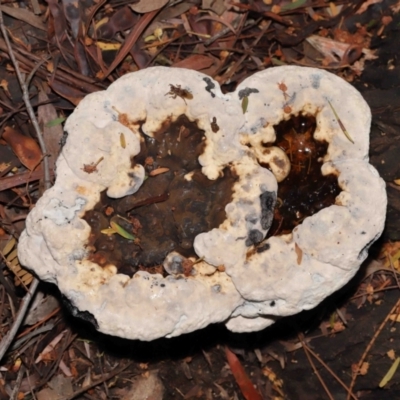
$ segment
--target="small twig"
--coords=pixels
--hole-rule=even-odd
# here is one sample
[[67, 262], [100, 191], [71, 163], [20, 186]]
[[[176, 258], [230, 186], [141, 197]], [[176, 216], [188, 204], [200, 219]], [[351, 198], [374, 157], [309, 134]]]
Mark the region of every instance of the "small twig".
[[10, 396], [10, 400], [15, 400], [19, 399], [19, 391], [22, 381], [23, 376], [25, 372], [25, 368], [22, 364], [21, 366], [18, 373], [18, 375], [13, 390]]
[[303, 335], [298, 333], [298, 337], [301, 343], [307, 358], [313, 370], [324, 389], [326, 393], [330, 400], [334, 400], [334, 399], [321, 376], [316, 368], [316, 367], [310, 355], [308, 346], [305, 343], [303, 339]]
[[9, 347], [13, 341], [16, 334], [25, 316], [27, 309], [40, 281], [35, 278], [32, 282], [30, 286], [28, 291], [25, 296], [22, 300], [17, 315], [11, 328], [3, 338], [0, 343], [0, 362]]
[[[44, 157], [44, 186], [47, 190], [50, 186], [50, 174], [48, 158], [46, 156], [46, 148], [39, 124], [36, 117], [29, 99], [29, 92], [12, 49], [6, 28], [4, 23], [3, 14], [0, 8], [0, 28], [2, 33], [11, 59], [21, 87], [24, 102], [29, 116], [36, 133], [42, 153]], [[0, 343], [0, 360], [1, 360], [14, 339], [15, 336], [24, 318], [31, 300], [40, 282], [35, 278], [32, 282], [24, 298], [22, 299], [20, 307], [12, 326]]]
[[44, 63], [46, 63], [50, 58], [50, 56], [47, 56], [46, 58], [36, 64], [34, 68], [31, 71], [26, 80], [25, 84], [28, 89], [30, 84], [30, 83], [34, 75]]
[[349, 389], [345, 384], [334, 372], [309, 346], [304, 342], [305, 343], [302, 343], [303, 348], [305, 345], [310, 354], [319, 361], [319, 362], [336, 380], [347, 392], [353, 399], [353, 400], [357, 400], [357, 398], [353, 393], [349, 391]]

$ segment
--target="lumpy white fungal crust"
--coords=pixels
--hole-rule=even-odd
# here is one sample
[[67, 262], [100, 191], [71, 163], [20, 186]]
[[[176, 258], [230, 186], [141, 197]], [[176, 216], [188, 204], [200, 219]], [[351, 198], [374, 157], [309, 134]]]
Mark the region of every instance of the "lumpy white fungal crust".
[[[223, 95], [217, 82], [205, 75], [191, 70], [156, 67], [125, 75], [113, 83], [107, 90], [91, 94], [84, 98], [66, 122], [67, 141], [57, 162], [57, 178], [53, 187], [45, 192], [28, 216], [18, 249], [21, 263], [34, 271], [42, 279], [56, 284], [77, 310], [91, 314], [99, 330], [105, 333], [130, 339], [151, 340], [161, 337], [172, 337], [202, 328], [212, 323], [225, 322], [228, 329], [238, 332], [259, 330], [275, 322], [277, 318], [315, 307], [319, 302], [349, 281], [367, 255], [368, 246], [382, 233], [385, 218], [386, 198], [384, 183], [368, 160], [370, 110], [360, 94], [345, 81], [323, 70], [290, 66], [273, 68], [255, 74], [241, 83], [235, 92]], [[233, 187], [232, 199], [225, 208], [226, 218], [220, 226], [196, 236], [193, 246], [198, 258], [190, 274], [183, 273], [178, 252], [169, 253], [164, 263], [168, 276], [139, 271], [132, 277], [119, 273], [116, 266], [101, 267], [86, 257], [90, 228], [82, 216], [99, 201], [102, 190], [111, 198], [121, 198], [139, 191], [145, 178], [143, 165], [131, 165], [131, 159], [140, 152], [140, 125], [146, 135], [153, 136], [166, 120], [176, 119], [183, 114], [205, 132], [205, 148], [199, 159], [203, 175], [214, 181], [228, 165], [239, 176]], [[329, 143], [321, 168], [322, 174], [336, 173], [341, 191], [333, 204], [306, 218], [288, 234], [266, 238], [272, 222], [278, 187], [285, 180], [292, 166], [285, 152], [273, 144], [275, 140], [274, 126], [296, 114], [314, 114], [317, 126], [313, 138]], [[191, 98], [170, 95], [171, 85], [190, 92]], [[351, 136], [353, 143], [344, 135], [332, 107]], [[244, 96], [248, 103], [246, 111], [241, 107]], [[273, 143], [266, 152], [265, 143]]]

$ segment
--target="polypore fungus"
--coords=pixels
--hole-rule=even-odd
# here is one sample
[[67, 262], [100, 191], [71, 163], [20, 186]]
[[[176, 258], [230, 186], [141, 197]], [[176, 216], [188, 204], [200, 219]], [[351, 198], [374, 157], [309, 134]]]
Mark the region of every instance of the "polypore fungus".
[[273, 323], [277, 318], [311, 308], [347, 282], [355, 273], [367, 254], [368, 247], [382, 233], [386, 206], [384, 183], [368, 162], [370, 110], [358, 92], [343, 80], [322, 70], [298, 67], [279, 67], [259, 72], [242, 82], [234, 93], [224, 95], [214, 80], [195, 71], [155, 67], [122, 76], [105, 91], [87, 95], [66, 122], [67, 141], [57, 162], [57, 178], [54, 186], [45, 193], [29, 215], [18, 246], [21, 263], [35, 271], [41, 279], [55, 283], [71, 304], [74, 314], [89, 319], [101, 332], [131, 339], [151, 340], [161, 337], [172, 337], [204, 327], [211, 323], [225, 322], [229, 329], [239, 332], [259, 330]]

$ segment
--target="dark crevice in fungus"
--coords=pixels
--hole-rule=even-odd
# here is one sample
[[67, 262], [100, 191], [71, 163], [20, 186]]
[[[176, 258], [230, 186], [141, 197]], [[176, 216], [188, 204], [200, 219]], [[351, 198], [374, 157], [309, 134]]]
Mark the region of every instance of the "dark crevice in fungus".
[[[267, 237], [290, 233], [294, 227], [301, 223], [305, 218], [335, 203], [335, 199], [341, 190], [338, 184], [337, 176], [333, 174], [324, 176], [321, 172], [322, 161], [327, 152], [328, 143], [324, 141], [319, 141], [314, 138], [314, 134], [316, 127], [316, 120], [315, 116], [307, 114], [303, 115], [293, 116], [288, 120], [283, 121], [274, 126], [276, 134], [276, 139], [274, 143], [263, 144], [265, 147], [276, 146], [282, 149], [289, 158], [291, 165], [290, 173], [278, 186], [277, 201], [272, 225], [268, 233]], [[269, 168], [268, 164], [262, 166]]]
[[100, 329], [97, 321], [93, 314], [88, 311], [81, 311], [75, 306], [73, 304], [66, 296], [62, 295], [62, 297], [63, 303], [68, 310], [71, 314], [73, 316], [82, 320], [91, 323], [96, 329]]
[[[210, 180], [202, 174], [198, 158], [204, 150], [205, 144], [204, 131], [198, 128], [196, 122], [192, 122], [184, 114], [175, 121], [167, 120], [152, 138], [141, 132], [142, 140], [140, 153], [132, 158], [132, 165], [140, 164], [144, 166], [147, 177], [137, 193], [118, 199], [109, 198], [104, 190], [101, 194], [101, 198], [94, 208], [86, 213], [84, 218], [92, 228], [88, 247], [89, 259], [104, 267], [112, 263], [118, 268], [118, 272], [131, 276], [141, 268], [151, 273], [165, 273], [162, 264], [167, 254], [174, 250], [185, 257], [196, 256], [193, 247], [194, 238], [200, 233], [209, 231], [217, 227], [226, 219], [225, 206], [232, 201], [234, 183], [238, 180], [233, 168], [225, 168], [222, 176], [216, 180]], [[129, 234], [130, 240], [120, 234], [107, 235], [100, 231], [110, 227], [112, 221]]]

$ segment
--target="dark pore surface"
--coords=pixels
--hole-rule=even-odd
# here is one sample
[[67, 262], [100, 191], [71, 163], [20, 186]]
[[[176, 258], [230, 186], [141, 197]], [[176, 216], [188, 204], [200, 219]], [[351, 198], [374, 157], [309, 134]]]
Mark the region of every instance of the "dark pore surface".
[[321, 174], [322, 159], [327, 151], [328, 143], [316, 140], [313, 135], [316, 127], [316, 118], [311, 115], [292, 116], [288, 121], [283, 121], [274, 127], [276, 134], [276, 140], [273, 145], [281, 148], [288, 155], [291, 165], [291, 170], [288, 176], [278, 184], [278, 193], [273, 222], [267, 237], [289, 233], [307, 217], [312, 215], [322, 209], [335, 203], [335, 198], [341, 191], [337, 181], [337, 176], [332, 174], [325, 176]]
[[[238, 177], [227, 167], [223, 172], [223, 177], [213, 181], [202, 175], [198, 157], [204, 151], [205, 141], [204, 131], [200, 130], [195, 122], [190, 122], [187, 117], [182, 115], [174, 122], [166, 121], [153, 139], [142, 132], [141, 152], [132, 159], [132, 165], [139, 164], [144, 165], [147, 178], [137, 193], [118, 199], [112, 199], [107, 196], [105, 191], [101, 193], [101, 200], [94, 208], [86, 213], [84, 218], [92, 228], [89, 246], [91, 260], [103, 266], [110, 264], [117, 266], [119, 272], [131, 276], [139, 269], [145, 268], [150, 272], [165, 273], [161, 265], [168, 253], [175, 250], [185, 257], [196, 256], [193, 247], [194, 238], [201, 232], [206, 232], [220, 225], [226, 219], [225, 206], [232, 200], [233, 186]], [[108, 236], [100, 231], [110, 227], [110, 222], [114, 222], [136, 237], [134, 241], [115, 233]], [[192, 174], [191, 180], [184, 179], [188, 172]]]

